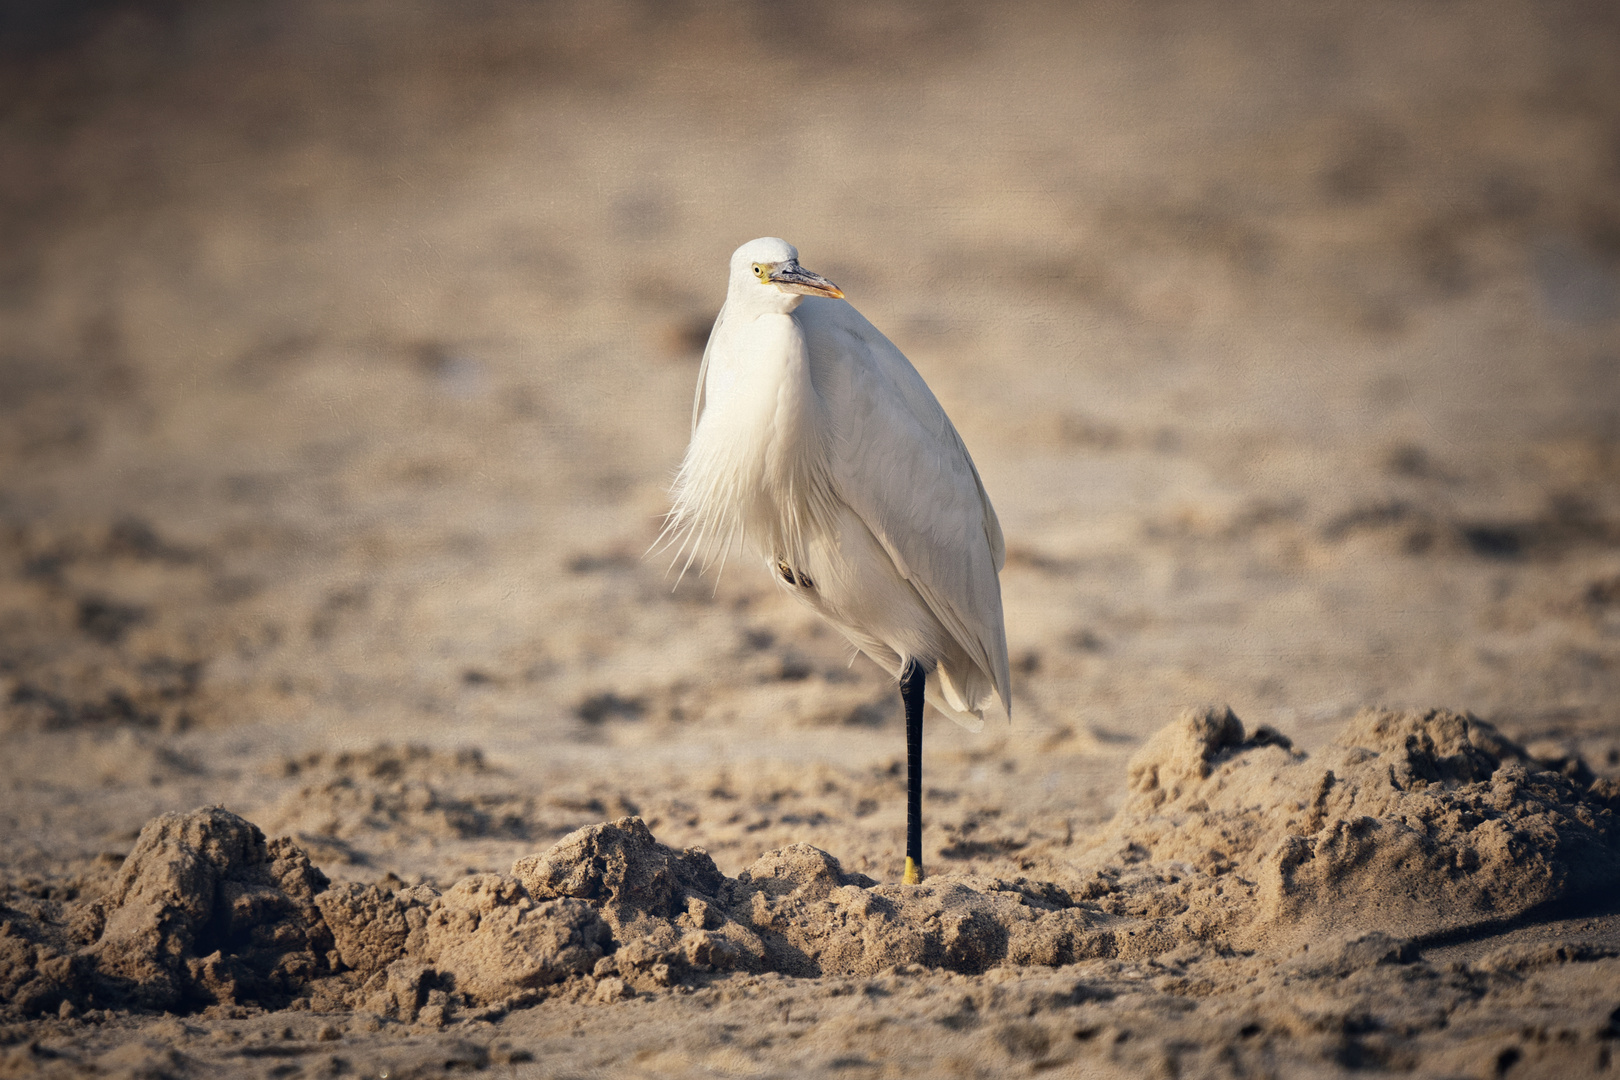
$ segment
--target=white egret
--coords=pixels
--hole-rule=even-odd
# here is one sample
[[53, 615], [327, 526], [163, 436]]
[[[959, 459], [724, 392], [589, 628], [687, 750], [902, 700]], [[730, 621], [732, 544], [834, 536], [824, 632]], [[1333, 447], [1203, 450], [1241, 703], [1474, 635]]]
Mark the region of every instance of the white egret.
[[959, 435], [925, 382], [903, 354], [849, 303], [835, 284], [799, 266], [796, 248], [775, 237], [745, 243], [732, 255], [727, 297], [710, 335], [698, 379], [689, 446], [675, 482], [666, 533], [691, 562], [698, 553], [721, 558], [739, 542], [761, 555], [774, 579], [898, 680], [906, 719], [908, 768], [905, 882], [921, 879], [921, 748], [923, 702], [976, 731], [993, 697], [1010, 716], [1009, 671], [998, 574], [1004, 562], [1004, 541], [995, 512]]

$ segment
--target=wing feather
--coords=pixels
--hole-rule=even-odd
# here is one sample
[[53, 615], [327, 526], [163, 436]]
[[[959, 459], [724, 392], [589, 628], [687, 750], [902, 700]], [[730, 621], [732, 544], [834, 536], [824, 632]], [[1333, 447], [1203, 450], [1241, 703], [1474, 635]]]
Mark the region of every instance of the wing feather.
[[904, 355], [853, 307], [842, 301], [807, 297], [795, 314], [805, 334], [812, 382], [824, 405], [831, 436], [832, 478], [840, 498], [861, 518], [904, 576], [976, 666], [1010, 713], [1010, 681], [998, 575], [1006, 556], [998, 519], [964, 443], [929, 388]]

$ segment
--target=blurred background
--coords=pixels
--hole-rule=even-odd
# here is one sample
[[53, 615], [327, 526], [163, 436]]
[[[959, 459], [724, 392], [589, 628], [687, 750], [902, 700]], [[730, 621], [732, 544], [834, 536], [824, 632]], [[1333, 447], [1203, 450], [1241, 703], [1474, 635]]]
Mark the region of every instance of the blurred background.
[[913, 359], [961, 430], [999, 511], [1010, 549], [1003, 585], [1015, 674], [1014, 727], [973, 735], [930, 720], [931, 859], [1034, 859], [1108, 816], [1125, 755], [1179, 707], [1221, 701], [1314, 747], [1365, 704], [1469, 708], [1549, 756], [1620, 769], [1620, 12], [1607, 2], [967, 4], [80, 1], [0, 8], [0, 732], [0, 862], [40, 872], [120, 847], [151, 813], [215, 800], [298, 837], [335, 876], [493, 869], [580, 824], [635, 810], [669, 842], [706, 844], [729, 873], [771, 846], [807, 839], [859, 867], [887, 865], [899, 842], [901, 729], [894, 690], [745, 562], [678, 586], [650, 547], [685, 443], [698, 360], [737, 244], [782, 235]]

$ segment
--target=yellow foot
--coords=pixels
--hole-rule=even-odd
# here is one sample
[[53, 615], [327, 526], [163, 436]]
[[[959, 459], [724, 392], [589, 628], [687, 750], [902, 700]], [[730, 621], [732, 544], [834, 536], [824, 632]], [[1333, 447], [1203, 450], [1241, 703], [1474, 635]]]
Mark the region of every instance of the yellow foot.
[[911, 858], [906, 858], [903, 879], [904, 884], [913, 885], [920, 884], [924, 878], [920, 865]]

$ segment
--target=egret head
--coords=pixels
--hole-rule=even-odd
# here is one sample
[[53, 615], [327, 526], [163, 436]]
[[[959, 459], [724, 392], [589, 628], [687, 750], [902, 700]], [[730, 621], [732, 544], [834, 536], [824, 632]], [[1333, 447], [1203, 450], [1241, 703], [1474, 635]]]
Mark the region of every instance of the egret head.
[[737, 301], [768, 309], [791, 311], [801, 302], [803, 295], [842, 298], [843, 294], [834, 283], [799, 266], [797, 249], [779, 238], [767, 237], [751, 241], [735, 250], [731, 260], [728, 302]]

